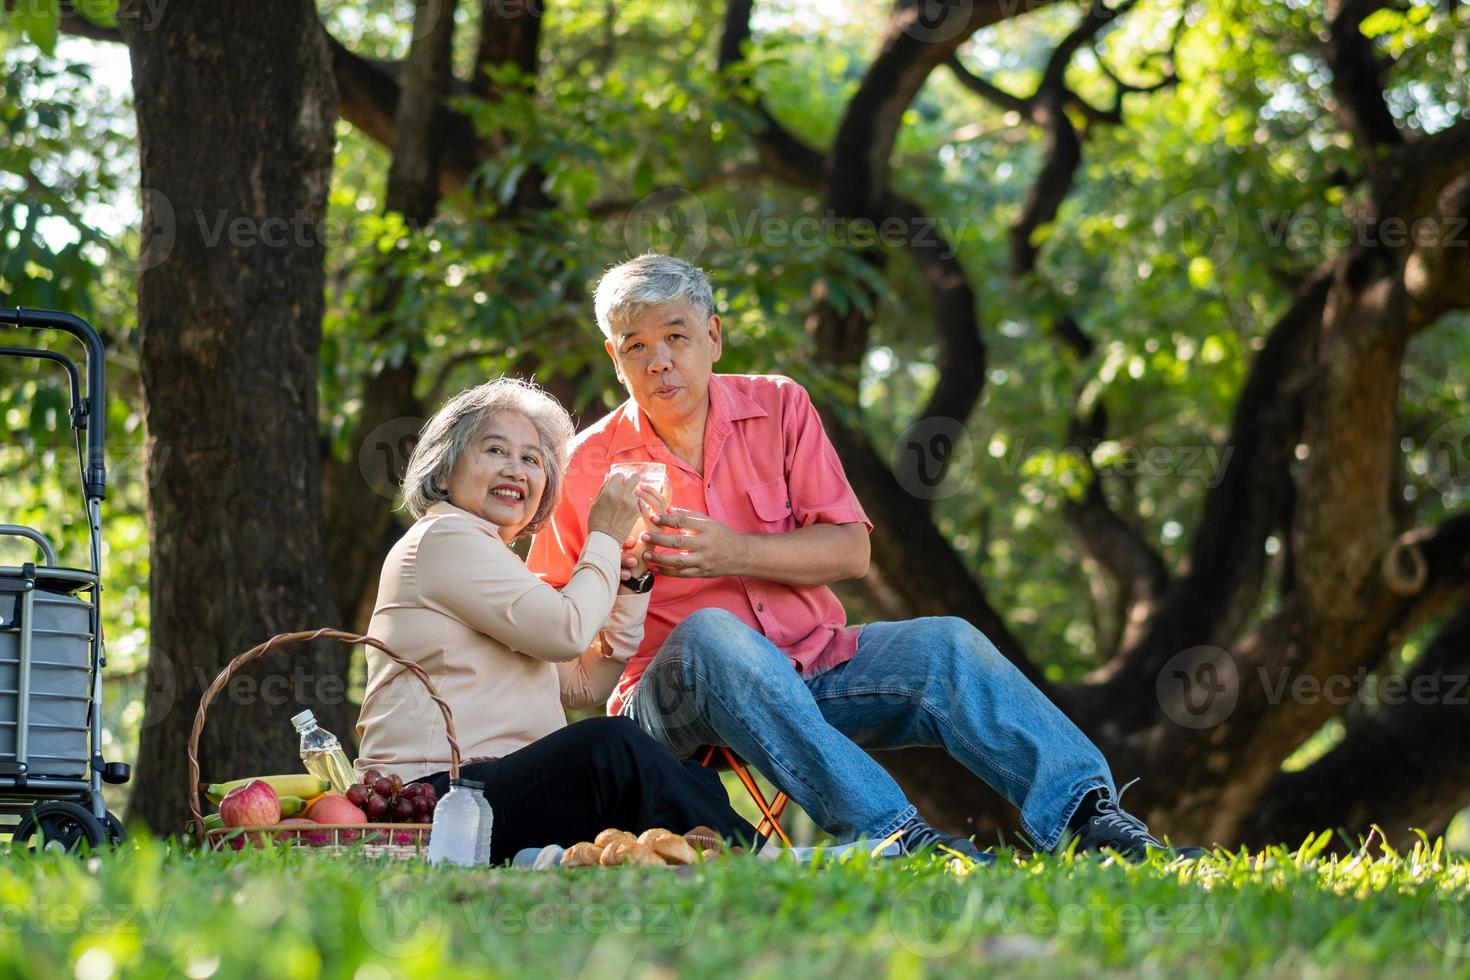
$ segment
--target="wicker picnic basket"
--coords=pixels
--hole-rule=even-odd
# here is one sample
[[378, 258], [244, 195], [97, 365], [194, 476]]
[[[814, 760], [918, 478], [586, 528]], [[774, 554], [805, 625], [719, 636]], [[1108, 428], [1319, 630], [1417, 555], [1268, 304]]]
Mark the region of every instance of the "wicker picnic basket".
[[348, 852], [377, 857], [412, 858], [426, 855], [430, 823], [319, 824], [312, 828], [265, 826], [205, 829], [200, 801], [201, 777], [198, 759], [198, 747], [209, 705], [239, 668], [279, 648], [324, 638], [370, 646], [388, 656], [421, 682], [443, 715], [450, 752], [449, 777], [458, 778], [461, 758], [451, 711], [424, 670], [417, 664], [402, 657], [375, 638], [324, 627], [318, 630], [279, 634], [229, 661], [202, 696], [190, 734], [188, 747], [191, 823], [188, 832], [207, 850], [237, 849], [252, 841], [268, 842], [280, 839], [290, 840], [295, 847], [304, 847], [315, 853], [338, 854]]

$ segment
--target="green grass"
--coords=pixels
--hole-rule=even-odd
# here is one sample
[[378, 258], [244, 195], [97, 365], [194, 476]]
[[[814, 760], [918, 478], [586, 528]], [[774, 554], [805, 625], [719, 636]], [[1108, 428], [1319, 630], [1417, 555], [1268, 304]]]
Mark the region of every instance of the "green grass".
[[1222, 856], [1184, 867], [1004, 855], [998, 865], [957, 876], [933, 860], [865, 861], [817, 868], [737, 857], [688, 871], [628, 868], [541, 872], [428, 868], [425, 864], [264, 852], [196, 856], [147, 839], [120, 851], [81, 859], [57, 855], [0, 858], [0, 971], [17, 976], [357, 977], [740, 977], [1098, 976], [1470, 976], [1470, 863], [1421, 846], [1409, 853], [1317, 857], [1311, 848]]

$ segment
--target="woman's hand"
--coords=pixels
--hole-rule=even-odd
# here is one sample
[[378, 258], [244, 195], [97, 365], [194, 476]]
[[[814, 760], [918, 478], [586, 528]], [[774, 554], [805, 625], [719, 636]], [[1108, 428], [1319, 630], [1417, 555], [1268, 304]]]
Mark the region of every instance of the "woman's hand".
[[588, 515], [588, 530], [604, 532], [625, 545], [635, 525], [641, 515], [638, 493], [639, 477], [635, 474], [610, 475], [590, 507]]

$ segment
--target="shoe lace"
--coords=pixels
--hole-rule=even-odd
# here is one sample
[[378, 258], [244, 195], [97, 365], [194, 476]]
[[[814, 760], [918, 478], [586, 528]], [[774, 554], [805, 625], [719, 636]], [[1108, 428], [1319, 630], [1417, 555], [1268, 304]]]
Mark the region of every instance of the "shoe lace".
[[1149, 831], [1146, 824], [1142, 820], [1121, 808], [1120, 801], [1127, 789], [1140, 780], [1136, 778], [1123, 786], [1118, 792], [1117, 797], [1105, 796], [1097, 802], [1097, 818], [1101, 826], [1122, 836], [1142, 838], [1145, 843], [1161, 847], [1163, 846]]
[[902, 846], [905, 852], [911, 852], [942, 842], [942, 836], [936, 828], [921, 820], [915, 819], [903, 827]]

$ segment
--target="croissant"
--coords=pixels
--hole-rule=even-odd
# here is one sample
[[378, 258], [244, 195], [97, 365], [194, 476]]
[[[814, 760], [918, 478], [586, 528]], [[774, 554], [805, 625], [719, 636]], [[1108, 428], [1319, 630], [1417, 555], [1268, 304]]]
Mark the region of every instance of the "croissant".
[[596, 866], [604, 849], [593, 843], [584, 841], [575, 844], [562, 855], [561, 862], [562, 866], [572, 867]]

